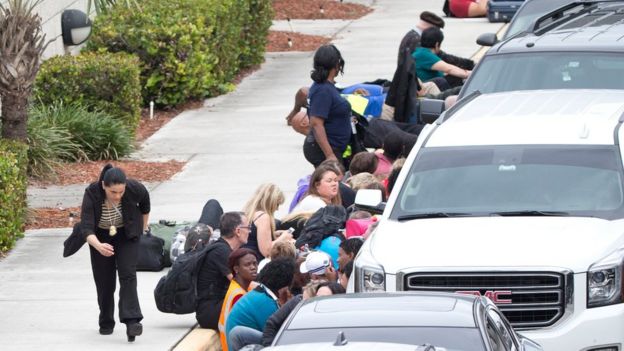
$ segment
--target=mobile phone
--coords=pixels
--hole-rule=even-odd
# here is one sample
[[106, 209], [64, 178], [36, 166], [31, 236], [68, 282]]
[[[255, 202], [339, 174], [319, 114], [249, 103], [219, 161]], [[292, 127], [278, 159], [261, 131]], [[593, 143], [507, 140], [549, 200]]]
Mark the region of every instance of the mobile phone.
[[295, 230], [293, 227], [290, 227], [287, 231], [288, 233], [293, 234]]

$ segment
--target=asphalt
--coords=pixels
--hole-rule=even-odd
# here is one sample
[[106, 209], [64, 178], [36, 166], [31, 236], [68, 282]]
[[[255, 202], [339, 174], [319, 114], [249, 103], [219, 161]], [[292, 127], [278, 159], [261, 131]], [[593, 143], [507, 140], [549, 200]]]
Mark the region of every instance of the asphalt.
[[[205, 201], [211, 198], [219, 199], [225, 210], [239, 210], [258, 185], [264, 182], [275, 182], [285, 192], [288, 204], [295, 191], [297, 180], [312, 171], [301, 153], [303, 137], [286, 126], [284, 118], [292, 106], [295, 90], [309, 84], [313, 52], [293, 52], [289, 53], [268, 53], [261, 68], [243, 80], [232, 93], [206, 101], [203, 108], [182, 113], [145, 142], [131, 158], [143, 160], [183, 160], [188, 162], [181, 172], [168, 181], [149, 185], [152, 202], [151, 219], [196, 220]], [[107, 350], [130, 347], [135, 350], [166, 350], [175, 345], [195, 323], [194, 315], [172, 315], [159, 312], [154, 304], [153, 289], [164, 272], [138, 272], [138, 290], [144, 317], [144, 333], [132, 344], [126, 342], [124, 325], [118, 325], [112, 336], [98, 335], [96, 294], [90, 268], [88, 248], [84, 248], [71, 258], [62, 258], [62, 244], [70, 229], [30, 230], [0, 264], [0, 348], [4, 350]], [[416, 22], [421, 11], [428, 10], [441, 14], [443, 0], [355, 0], [374, 8], [374, 12], [360, 19], [351, 21], [311, 21], [293, 20], [290, 25], [283, 21], [274, 22], [273, 29], [287, 30], [331, 36], [346, 60], [345, 74], [338, 81], [343, 86], [379, 78], [391, 79], [395, 66], [398, 45], [402, 37]], [[446, 19], [444, 50], [457, 55], [471, 56], [479, 50], [474, 40], [480, 33], [497, 31], [501, 25], [488, 23], [485, 19]], [[28, 201], [31, 207], [62, 206], [77, 206], [81, 203], [83, 186], [30, 188]]]

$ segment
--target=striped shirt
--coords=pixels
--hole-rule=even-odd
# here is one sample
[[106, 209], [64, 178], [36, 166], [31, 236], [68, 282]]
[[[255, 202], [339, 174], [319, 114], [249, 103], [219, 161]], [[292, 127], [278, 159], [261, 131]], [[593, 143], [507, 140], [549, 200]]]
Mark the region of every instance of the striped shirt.
[[117, 228], [123, 227], [123, 220], [121, 203], [114, 207], [108, 207], [106, 201], [102, 205], [102, 215], [98, 224], [98, 227], [102, 229], [108, 229], [113, 225]]

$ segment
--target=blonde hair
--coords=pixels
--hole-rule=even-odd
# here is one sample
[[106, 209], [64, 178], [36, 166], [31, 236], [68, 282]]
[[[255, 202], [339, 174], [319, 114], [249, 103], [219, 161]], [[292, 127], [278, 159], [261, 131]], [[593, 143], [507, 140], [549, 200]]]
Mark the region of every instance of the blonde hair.
[[274, 213], [276, 212], [280, 205], [284, 203], [285, 199], [283, 192], [279, 188], [278, 186], [272, 183], [264, 183], [258, 187], [253, 196], [249, 199], [244, 208], [244, 212], [250, 222], [255, 221], [255, 212], [264, 212], [270, 217], [271, 229], [271, 236], [274, 237], [275, 227]]
[[289, 241], [276, 241], [272, 246], [270, 253], [271, 261], [279, 258], [284, 258], [295, 259], [297, 254], [295, 244]]
[[379, 182], [377, 178], [373, 175], [367, 172], [363, 172], [355, 175], [351, 177], [347, 180], [347, 184], [355, 191], [362, 189], [368, 189], [371, 184]]

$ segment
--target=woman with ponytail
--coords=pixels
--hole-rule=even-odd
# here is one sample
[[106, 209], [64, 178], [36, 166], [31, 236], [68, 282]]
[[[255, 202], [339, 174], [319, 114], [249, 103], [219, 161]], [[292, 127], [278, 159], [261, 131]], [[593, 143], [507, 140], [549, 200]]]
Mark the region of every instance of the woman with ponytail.
[[310, 131], [306, 138], [303, 146], [304, 156], [315, 168], [326, 159], [335, 159], [342, 162], [342, 155], [350, 141], [351, 135], [351, 107], [348, 101], [341, 96], [335, 85], [335, 78], [339, 73], [343, 73], [345, 63], [338, 49], [332, 44], [320, 46], [314, 56], [314, 68], [311, 73], [311, 77], [314, 82], [309, 90], [309, 103], [308, 114], [310, 121]]
[[120, 287], [119, 298], [119, 321], [126, 324], [126, 334], [129, 342], [135, 341], [135, 337], [142, 334], [142, 315], [138, 299], [136, 272], [139, 238], [147, 229], [150, 209], [150, 200], [148, 191], [140, 182], [127, 178], [122, 170], [107, 164], [103, 169], [97, 182], [92, 183], [86, 188], [81, 208], [81, 223], [83, 235], [90, 246], [91, 265], [96, 286], [99, 309], [99, 332], [103, 335], [112, 335], [115, 324], [114, 315], [114, 295], [116, 288], [117, 273], [119, 277]]

